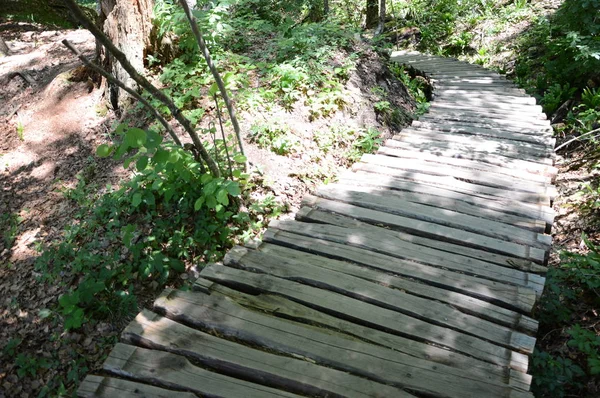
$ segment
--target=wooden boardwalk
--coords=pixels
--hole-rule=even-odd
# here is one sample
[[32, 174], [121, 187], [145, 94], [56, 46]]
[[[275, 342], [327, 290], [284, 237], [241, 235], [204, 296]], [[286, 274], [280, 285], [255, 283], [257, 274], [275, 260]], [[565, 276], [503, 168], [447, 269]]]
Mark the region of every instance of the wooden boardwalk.
[[77, 391], [81, 397], [299, 397], [530, 397], [531, 376], [527, 373], [538, 324], [529, 314], [543, 290], [546, 261], [552, 240], [548, 234], [554, 217], [550, 204], [554, 194], [553, 140], [550, 125], [533, 99], [496, 73], [460, 61], [412, 53], [396, 53], [392, 58], [429, 74], [435, 81], [435, 98], [429, 112], [390, 140], [374, 155], [367, 155], [335, 184], [320, 187], [314, 195], [305, 198], [296, 220], [271, 222], [261, 244], [233, 248], [221, 263], [204, 268], [192, 291], [165, 290], [150, 310], [144, 310], [123, 332], [122, 339], [105, 362], [103, 376], [88, 376]]

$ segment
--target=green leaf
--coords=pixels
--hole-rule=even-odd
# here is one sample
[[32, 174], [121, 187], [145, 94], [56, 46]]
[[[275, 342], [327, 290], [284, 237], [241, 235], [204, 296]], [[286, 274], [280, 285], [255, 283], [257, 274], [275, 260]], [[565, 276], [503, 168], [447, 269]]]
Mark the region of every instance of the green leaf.
[[246, 162], [247, 160], [246, 156], [239, 154], [238, 154], [233, 157], [233, 158], [235, 162], [242, 164]]
[[142, 195], [139, 193], [135, 193], [132, 198], [132, 204], [134, 207], [138, 207], [141, 204], [142, 200]]
[[205, 184], [211, 181], [213, 177], [209, 174], [203, 174], [200, 179], [201, 183], [204, 184]]
[[235, 196], [239, 196], [241, 194], [241, 190], [238, 183], [236, 182], [230, 182], [227, 186], [226, 188], [229, 194], [235, 197]]
[[205, 197], [203, 196], [199, 198], [195, 201], [194, 207], [195, 211], [197, 211], [201, 208], [205, 201]]
[[152, 161], [156, 164], [163, 164], [167, 162], [169, 158], [169, 151], [161, 148], [159, 148], [152, 158]]
[[208, 92], [211, 97], [213, 97], [219, 90], [217, 85], [215, 81], [210, 87]]
[[136, 164], [137, 170], [141, 172], [141, 171], [145, 170], [148, 164], [148, 158], [147, 156], [144, 156], [140, 157]]
[[106, 144], [101, 144], [96, 150], [96, 154], [97, 156], [102, 158], [107, 157], [110, 155], [112, 151], [112, 147]]
[[214, 195], [207, 195], [206, 198], [206, 204], [208, 208], [213, 209], [216, 207], [217, 203], [217, 201]]
[[223, 205], [227, 206], [229, 203], [228, 194], [227, 190], [223, 189], [220, 189], [217, 193], [216, 197], [217, 201]]
[[129, 128], [126, 133], [125, 137], [125, 141], [130, 147], [137, 148], [142, 147], [146, 143], [147, 139], [147, 134], [144, 130], [137, 128]]

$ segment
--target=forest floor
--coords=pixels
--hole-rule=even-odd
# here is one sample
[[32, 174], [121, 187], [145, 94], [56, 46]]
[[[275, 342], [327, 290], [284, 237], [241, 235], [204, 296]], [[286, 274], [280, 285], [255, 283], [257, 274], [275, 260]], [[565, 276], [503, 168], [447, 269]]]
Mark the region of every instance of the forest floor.
[[[51, 30], [39, 24], [0, 22], [0, 33], [10, 47], [11, 55], [0, 59], [0, 193], [0, 338], [0, 398], [31, 397], [50, 392], [54, 394], [72, 391], [87, 371], [98, 370], [127, 321], [90, 323], [74, 332], [65, 332], [62, 320], [52, 312], [59, 298], [70, 287], [57, 284], [50, 286], [41, 281], [33, 265], [42, 248], [63, 238], [64, 228], [73, 222], [77, 207], [65, 193], [75, 187], [81, 178], [102, 190], [108, 184], [116, 185], [131, 174], [119, 162], [95, 157], [95, 147], [111, 141], [111, 133], [119, 120], [103, 104], [103, 91], [92, 82], [79, 63], [60, 42], [66, 38], [88, 56], [93, 56], [95, 47], [93, 38], [86, 30]], [[381, 99], [374, 94], [373, 87], [384, 85], [407, 116], [414, 108], [414, 104], [403, 85], [393, 79], [381, 58], [366, 46], [345, 87], [347, 107], [329, 117], [310, 121], [307, 109], [299, 105], [290, 110], [275, 107], [269, 110], [240, 112], [247, 141], [258, 124], [249, 121], [266, 120], [280, 124], [291, 142], [291, 149], [284, 157], [257, 143], [247, 142], [246, 147], [253, 171], [252, 181], [256, 186], [253, 198], [258, 201], [271, 198], [289, 212], [282, 217], [291, 217], [299, 207], [302, 197], [317, 184], [335, 179], [335, 175], [352, 162], [345, 154], [357, 137], [343, 136], [328, 138], [323, 134], [336, 126], [357, 130], [370, 126], [381, 132], [384, 139], [394, 132], [380, 120], [372, 105]], [[140, 308], [151, 301], [159, 291], [149, 288], [138, 294]], [[108, 246], [106, 250], [121, 250]]]

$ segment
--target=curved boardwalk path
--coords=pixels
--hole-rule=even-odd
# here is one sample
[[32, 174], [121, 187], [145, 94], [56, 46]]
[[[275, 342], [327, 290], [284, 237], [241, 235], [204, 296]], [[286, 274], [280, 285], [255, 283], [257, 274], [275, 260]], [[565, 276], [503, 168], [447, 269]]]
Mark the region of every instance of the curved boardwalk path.
[[122, 334], [122, 343], [116, 346], [104, 365], [104, 376], [88, 376], [79, 391], [79, 396], [252, 397], [531, 397], [528, 359], [534, 348], [537, 322], [529, 315], [544, 286], [545, 263], [551, 243], [548, 233], [554, 217], [550, 205], [554, 192], [553, 141], [549, 123], [531, 97], [494, 72], [458, 61], [413, 53], [396, 53], [393, 59], [429, 74], [435, 81], [435, 100], [427, 114], [387, 142], [375, 155], [367, 155], [335, 184], [321, 187], [314, 196], [307, 197], [295, 221], [273, 221], [260, 244], [232, 249], [222, 263], [205, 267], [193, 291], [164, 290], [152, 309], [141, 312]]

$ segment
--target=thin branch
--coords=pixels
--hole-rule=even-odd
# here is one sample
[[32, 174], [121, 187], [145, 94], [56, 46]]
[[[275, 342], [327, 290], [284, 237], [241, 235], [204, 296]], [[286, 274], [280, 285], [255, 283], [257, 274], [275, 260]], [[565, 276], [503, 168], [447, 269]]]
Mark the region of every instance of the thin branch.
[[554, 152], [556, 152], [566, 146], [575, 141], [577, 141], [581, 138], [585, 136], [587, 136], [600, 131], [600, 128], [597, 128], [572, 139], [560, 145], [554, 149]]
[[213, 94], [213, 98], [215, 102], [217, 111], [217, 115], [219, 122], [221, 132], [224, 145], [230, 174], [230, 177], [233, 181], [233, 175], [231, 159], [229, 154], [228, 147], [224, 130], [222, 120], [222, 115], [218, 102], [217, 96]]
[[191, 12], [187, 3], [185, 0], [178, 0], [184, 10], [190, 24], [198, 45], [202, 53], [213, 76], [226, 105], [237, 139], [241, 154], [245, 155], [240, 129], [235, 112], [234, 108], [228, 96], [227, 91], [218, 71], [213, 63], [208, 49], [200, 31], [199, 30], [197, 22], [195, 18]]
[[169, 124], [151, 104], [134, 90], [128, 87], [122, 82], [98, 65], [88, 59], [75, 47], [66, 39], [61, 42], [88, 67], [94, 70], [105, 78], [125, 91], [130, 95], [142, 103], [146, 108], [152, 112], [154, 116], [163, 126], [177, 145], [181, 146], [182, 144], [175, 132]]
[[180, 109], [174, 104], [172, 100], [158, 89], [143, 76], [139, 74], [127, 59], [126, 55], [117, 48], [107, 37], [81, 10], [74, 0], [63, 0], [69, 9], [80, 23], [94, 35], [94, 36], [121, 65], [138, 85], [146, 90], [154, 97], [166, 105], [178, 122], [183, 126], [185, 130], [191, 138], [201, 157], [206, 163], [212, 174], [216, 176], [220, 176], [219, 168], [202, 143], [190, 122], [182, 113]]

